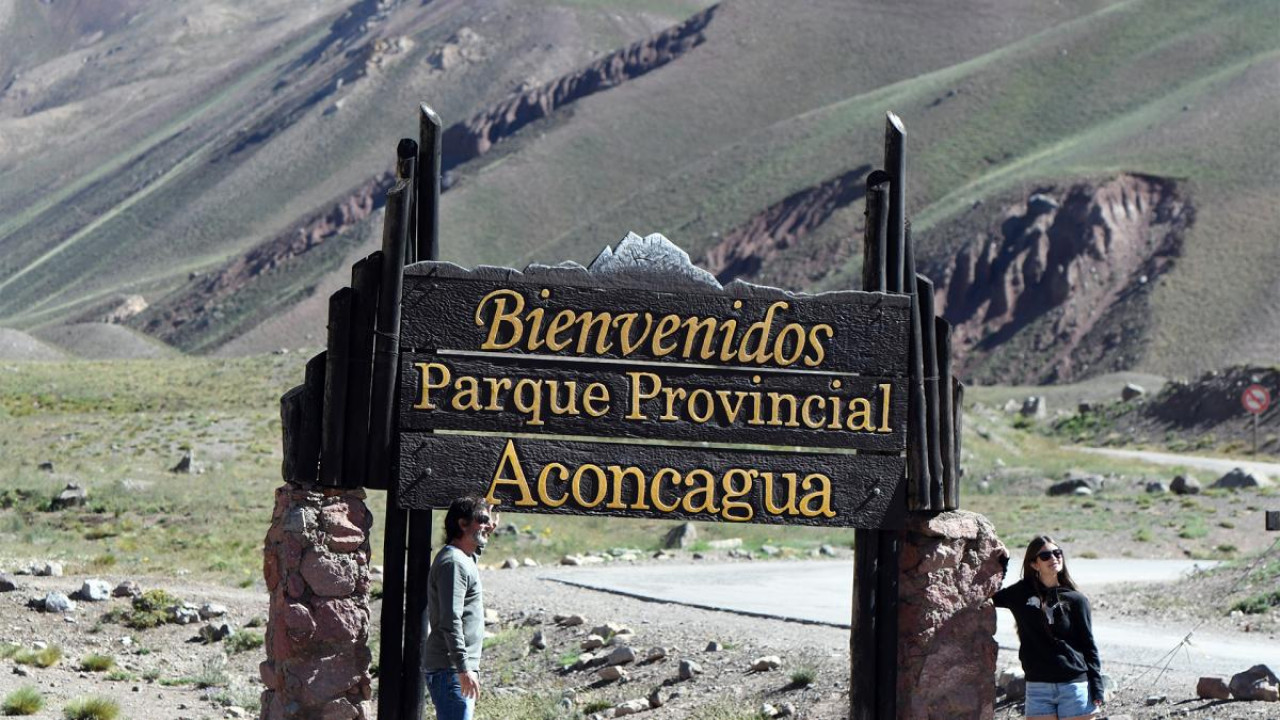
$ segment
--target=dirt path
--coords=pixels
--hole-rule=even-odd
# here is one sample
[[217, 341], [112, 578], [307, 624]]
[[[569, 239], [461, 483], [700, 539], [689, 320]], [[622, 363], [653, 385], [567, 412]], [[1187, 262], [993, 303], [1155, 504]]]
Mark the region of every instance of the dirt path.
[[1235, 468], [1241, 468], [1252, 473], [1257, 473], [1273, 478], [1280, 477], [1280, 463], [1273, 463], [1221, 458], [1185, 455], [1150, 451], [1064, 446], [1064, 448], [1090, 453], [1129, 459], [1137, 459], [1156, 464], [1191, 467], [1225, 473]]

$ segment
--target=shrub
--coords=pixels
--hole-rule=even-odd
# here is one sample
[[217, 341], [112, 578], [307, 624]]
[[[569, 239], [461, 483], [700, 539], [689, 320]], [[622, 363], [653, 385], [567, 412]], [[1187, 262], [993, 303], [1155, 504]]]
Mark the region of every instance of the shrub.
[[790, 677], [790, 686], [796, 688], [802, 688], [813, 684], [817, 678], [817, 670], [811, 666], [802, 666], [793, 671]]
[[264, 643], [264, 635], [260, 633], [247, 630], [238, 630], [229, 637], [226, 642], [226, 646], [231, 653], [238, 653], [256, 649], [262, 647]]
[[118, 703], [110, 699], [99, 697], [91, 697], [74, 700], [65, 707], [63, 713], [65, 720], [115, 720], [119, 715], [120, 709]]
[[80, 662], [80, 668], [85, 671], [94, 672], [104, 672], [113, 668], [115, 664], [114, 658], [108, 655], [93, 653], [82, 658]]
[[120, 609], [104, 615], [104, 619], [119, 623], [130, 628], [142, 630], [157, 627], [169, 621], [168, 608], [181, 603], [180, 599], [161, 589], [147, 590], [140, 596], [132, 599], [130, 609]]
[[62, 649], [56, 645], [50, 645], [42, 649], [28, 649], [17, 652], [13, 657], [15, 664], [31, 665], [42, 668], [48, 668], [57, 663], [62, 657]]
[[1268, 612], [1270, 608], [1280, 606], [1280, 590], [1270, 592], [1258, 595], [1239, 601], [1232, 606], [1232, 610], [1238, 610], [1246, 614], [1260, 614]]
[[44, 705], [44, 699], [38, 690], [33, 686], [23, 686], [6, 695], [0, 708], [5, 716], [21, 716], [32, 715], [40, 711]]

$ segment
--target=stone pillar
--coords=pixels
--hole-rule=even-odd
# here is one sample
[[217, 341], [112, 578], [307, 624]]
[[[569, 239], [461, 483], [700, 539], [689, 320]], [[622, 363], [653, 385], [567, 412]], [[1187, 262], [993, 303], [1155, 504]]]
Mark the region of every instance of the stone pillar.
[[935, 515], [911, 513], [908, 518], [900, 558], [898, 717], [904, 720], [988, 720], [994, 717], [995, 682], [998, 645], [993, 637], [996, 627], [995, 607], [989, 599], [1001, 586], [1008, 554], [989, 521], [981, 515], [964, 511], [951, 511]]
[[267, 659], [259, 667], [266, 688], [261, 699], [261, 720], [370, 720], [375, 716], [371, 701], [370, 651], [367, 645], [370, 626], [370, 552], [369, 531], [372, 521], [363, 490], [287, 485], [278, 488], [271, 524], [264, 546], [264, 576], [271, 597], [266, 638]]

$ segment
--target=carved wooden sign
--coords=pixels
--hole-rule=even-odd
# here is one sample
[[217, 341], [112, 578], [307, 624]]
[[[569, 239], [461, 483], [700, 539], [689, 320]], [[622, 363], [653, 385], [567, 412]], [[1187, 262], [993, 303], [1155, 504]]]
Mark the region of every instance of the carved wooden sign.
[[524, 271], [485, 267], [470, 271], [448, 263], [418, 263], [405, 269], [400, 372], [400, 504], [409, 509], [443, 507], [460, 494], [479, 494], [512, 511], [866, 527], [896, 526], [906, 433], [906, 384], [910, 306], [907, 296], [854, 291], [805, 295], [741, 283], [723, 287], [665, 238], [629, 236], [614, 250], [608, 248], [590, 265], [531, 266]]

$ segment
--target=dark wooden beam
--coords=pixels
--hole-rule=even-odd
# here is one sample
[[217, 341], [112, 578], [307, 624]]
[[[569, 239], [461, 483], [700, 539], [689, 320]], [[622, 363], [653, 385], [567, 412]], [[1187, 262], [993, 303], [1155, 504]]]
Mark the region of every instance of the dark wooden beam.
[[329, 310], [328, 339], [322, 426], [322, 442], [319, 481], [321, 485], [336, 487], [343, 484], [343, 459], [345, 441], [346, 403], [349, 366], [349, 351], [351, 327], [352, 288], [341, 288], [330, 297]]

